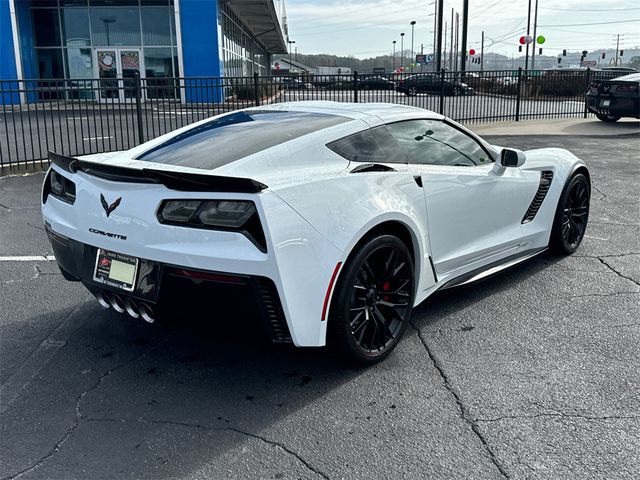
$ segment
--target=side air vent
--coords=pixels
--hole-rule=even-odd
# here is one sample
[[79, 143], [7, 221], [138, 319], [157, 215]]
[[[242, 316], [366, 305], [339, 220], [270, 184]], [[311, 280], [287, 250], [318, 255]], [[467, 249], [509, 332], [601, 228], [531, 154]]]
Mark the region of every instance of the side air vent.
[[292, 341], [280, 300], [275, 284], [270, 279], [262, 277], [256, 277], [256, 282], [260, 295], [262, 304], [262, 308], [266, 323], [273, 342], [278, 343], [291, 343]]
[[541, 174], [539, 186], [534, 198], [521, 222], [523, 224], [531, 222], [535, 217], [542, 204], [551, 185], [553, 176], [553, 171], [542, 171]]

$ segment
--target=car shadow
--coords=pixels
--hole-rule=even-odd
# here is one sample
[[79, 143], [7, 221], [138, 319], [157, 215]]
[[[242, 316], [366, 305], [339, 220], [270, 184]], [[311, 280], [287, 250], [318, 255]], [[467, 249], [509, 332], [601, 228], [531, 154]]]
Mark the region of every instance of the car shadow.
[[[7, 463], [25, 469], [24, 451], [38, 457], [57, 445], [57, 453], [46, 460], [39, 468], [41, 475], [60, 478], [82, 476], [87, 464], [97, 476], [120, 474], [129, 478], [146, 476], [153, 465], [155, 478], [172, 478], [201, 473], [205, 467], [214, 473], [231, 461], [228, 457], [261, 446], [285, 443], [293, 431], [316, 424], [315, 415], [332, 415], [327, 406], [342, 405], [340, 398], [349, 397], [347, 404], [354, 410], [370, 401], [376, 390], [359, 389], [358, 384], [375, 382], [384, 385], [386, 377], [398, 374], [406, 359], [399, 352], [373, 368], [360, 368], [349, 365], [326, 349], [302, 348], [270, 344], [254, 324], [231, 310], [219, 310], [205, 319], [175, 318], [171, 325], [151, 325], [100, 308], [93, 302], [87, 302], [74, 317], [68, 310], [52, 313], [73, 323], [73, 332], [66, 344], [43, 369], [47, 376], [37, 376], [24, 390], [20, 399], [6, 414], [5, 433], [1, 442]], [[554, 263], [558, 258], [545, 254], [483, 282], [437, 293], [416, 309], [413, 323], [419, 328], [441, 320], [492, 295], [499, 295]], [[32, 432], [26, 441], [14, 443], [22, 431]]]

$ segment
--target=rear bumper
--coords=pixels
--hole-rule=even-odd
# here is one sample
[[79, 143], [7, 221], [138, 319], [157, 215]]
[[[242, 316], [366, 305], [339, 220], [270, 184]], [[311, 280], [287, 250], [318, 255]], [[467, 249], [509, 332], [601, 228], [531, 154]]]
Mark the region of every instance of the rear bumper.
[[66, 279], [82, 282], [100, 301], [103, 306], [115, 303], [114, 309], [135, 317], [144, 311], [147, 321], [155, 321], [160, 314], [177, 317], [185, 313], [205, 319], [219, 317], [221, 313], [228, 312], [234, 316], [250, 315], [254, 318], [258, 318], [267, 336], [275, 343], [290, 343], [292, 339], [277, 289], [273, 281], [264, 276], [197, 270], [190, 267], [169, 264], [141, 258], [139, 262], [139, 272], [133, 291], [129, 292], [93, 281], [93, 277], [98, 247], [77, 241], [54, 232], [49, 225], [45, 226], [56, 260]]
[[[630, 97], [625, 97], [607, 96], [606, 98], [599, 95], [588, 95], [586, 97], [586, 105], [589, 111], [606, 115], [624, 117], [640, 118], [640, 103], [638, 98]], [[609, 100], [610, 102], [608, 106], [603, 105], [602, 100]]]

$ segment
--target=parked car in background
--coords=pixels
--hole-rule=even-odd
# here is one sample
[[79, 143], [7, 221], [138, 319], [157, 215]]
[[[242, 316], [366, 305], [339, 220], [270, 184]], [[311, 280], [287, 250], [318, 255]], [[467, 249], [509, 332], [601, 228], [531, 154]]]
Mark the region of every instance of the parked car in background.
[[447, 79], [442, 80], [440, 76], [436, 74], [419, 74], [410, 76], [403, 80], [398, 81], [395, 90], [408, 96], [414, 96], [420, 93], [435, 93], [440, 94], [441, 92], [445, 95], [474, 95], [474, 89], [466, 84], [457, 80]]
[[595, 80], [590, 83], [586, 96], [586, 102], [587, 108], [601, 120], [607, 122], [614, 122], [623, 117], [640, 118], [640, 73], [634, 73], [609, 80]]
[[313, 88], [311, 84], [307, 83], [295, 78], [289, 77], [275, 77], [274, 81], [281, 84], [285, 89], [295, 90], [308, 89]]
[[393, 90], [395, 86], [394, 82], [382, 76], [370, 76], [359, 79], [358, 84], [360, 89], [369, 90]]
[[608, 71], [624, 73], [638, 73], [638, 70], [630, 67], [605, 67], [600, 70], [604, 71]]

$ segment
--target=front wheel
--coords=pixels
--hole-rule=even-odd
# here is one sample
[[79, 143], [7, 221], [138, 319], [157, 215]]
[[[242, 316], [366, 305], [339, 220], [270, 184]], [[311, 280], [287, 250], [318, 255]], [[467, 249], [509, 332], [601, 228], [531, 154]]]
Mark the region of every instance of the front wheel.
[[608, 115], [600, 113], [596, 113], [596, 116], [599, 120], [612, 123], [617, 121], [621, 118], [620, 116]]
[[550, 243], [549, 248], [559, 254], [569, 255], [575, 252], [580, 245], [585, 233], [588, 219], [590, 200], [590, 185], [585, 175], [579, 173], [570, 178], [562, 193], [557, 207], [551, 234]]
[[416, 96], [417, 94], [417, 88], [414, 86], [410, 87], [409, 87], [406, 93], [407, 96]]
[[385, 358], [397, 345], [410, 321], [414, 298], [414, 267], [411, 255], [406, 245], [396, 237], [388, 235], [380, 235], [365, 241], [346, 263], [336, 286], [331, 306], [328, 328], [329, 343], [350, 359], [365, 364], [373, 364]]

